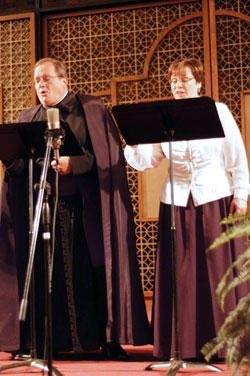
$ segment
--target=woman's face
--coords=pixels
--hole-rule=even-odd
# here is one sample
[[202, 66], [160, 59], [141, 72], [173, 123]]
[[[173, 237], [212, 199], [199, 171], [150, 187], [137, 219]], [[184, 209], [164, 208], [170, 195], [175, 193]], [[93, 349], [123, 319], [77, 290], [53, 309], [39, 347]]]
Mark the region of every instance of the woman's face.
[[170, 81], [171, 86], [171, 90], [175, 99], [180, 99], [198, 97], [199, 95], [199, 91], [201, 87], [201, 82], [197, 82], [192, 73], [191, 69], [188, 67], [183, 67], [185, 68], [181, 71], [176, 72], [172, 74]]

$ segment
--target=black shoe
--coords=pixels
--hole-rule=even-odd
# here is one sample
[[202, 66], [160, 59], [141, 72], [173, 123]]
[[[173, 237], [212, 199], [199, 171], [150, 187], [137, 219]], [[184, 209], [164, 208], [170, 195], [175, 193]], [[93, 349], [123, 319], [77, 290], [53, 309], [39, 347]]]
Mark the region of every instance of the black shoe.
[[118, 343], [114, 342], [106, 342], [102, 347], [101, 351], [105, 357], [106, 358], [112, 360], [127, 360], [128, 357], [126, 352]]
[[24, 352], [21, 352], [17, 353], [12, 353], [12, 359], [15, 360], [27, 360], [31, 359], [30, 353], [26, 352], [28, 353]]

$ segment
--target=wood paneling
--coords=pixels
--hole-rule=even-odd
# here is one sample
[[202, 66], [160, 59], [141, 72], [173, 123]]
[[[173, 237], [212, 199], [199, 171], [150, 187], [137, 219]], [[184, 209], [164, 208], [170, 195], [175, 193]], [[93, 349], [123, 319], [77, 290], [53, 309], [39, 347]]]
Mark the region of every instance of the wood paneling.
[[42, 12], [56, 9], [57, 11], [62, 10], [76, 8], [98, 8], [106, 6], [119, 6], [123, 4], [138, 3], [138, 1], [132, 0], [44, 0], [40, 1], [32, 0], [0, 0], [0, 15], [8, 13], [13, 13], [25, 11], [40, 11]]
[[100, 7], [112, 5], [119, 5], [123, 3], [135, 3], [135, 0], [119, 0], [121, 1], [113, 0], [60, 0], [62, 1], [54, 0], [42, 0], [42, 8], [63, 8], [67, 6], [78, 6], [91, 7], [95, 6], [96, 7]]
[[0, 15], [6, 13], [12, 12], [29, 11], [34, 10], [36, 7], [36, 0], [0, 0]]

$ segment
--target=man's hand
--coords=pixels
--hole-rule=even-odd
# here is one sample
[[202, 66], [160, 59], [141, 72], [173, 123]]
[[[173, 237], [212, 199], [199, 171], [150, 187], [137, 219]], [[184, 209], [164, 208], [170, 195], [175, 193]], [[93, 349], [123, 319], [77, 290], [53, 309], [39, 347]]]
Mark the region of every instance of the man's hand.
[[66, 156], [62, 157], [59, 157], [58, 164], [57, 166], [57, 160], [53, 160], [51, 163], [51, 167], [56, 171], [58, 168], [59, 174], [64, 175], [68, 174], [72, 172], [71, 160], [70, 157]]
[[230, 215], [234, 213], [241, 215], [244, 215], [246, 213], [247, 207], [247, 201], [243, 199], [237, 198], [233, 198], [232, 202], [231, 202], [229, 214]]

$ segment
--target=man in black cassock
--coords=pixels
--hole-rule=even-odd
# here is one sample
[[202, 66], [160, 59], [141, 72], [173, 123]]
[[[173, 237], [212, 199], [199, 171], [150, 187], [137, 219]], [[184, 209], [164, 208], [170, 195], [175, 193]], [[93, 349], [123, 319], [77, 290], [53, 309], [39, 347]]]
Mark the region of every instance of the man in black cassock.
[[[57, 162], [52, 160], [47, 179], [51, 184], [53, 197], [55, 169], [59, 168], [59, 197], [56, 232], [56, 242], [52, 286], [52, 310], [53, 348], [54, 352], [71, 351], [80, 352], [84, 350], [101, 348], [105, 356], [112, 358], [125, 359], [126, 353], [119, 344], [143, 345], [149, 342], [148, 333], [148, 323], [137, 262], [132, 208], [127, 184], [125, 166], [118, 133], [112, 119], [102, 103], [97, 97], [68, 92], [68, 79], [64, 64], [53, 59], [46, 58], [38, 61], [35, 66], [34, 75], [35, 85], [40, 104], [22, 112], [19, 117], [19, 122], [28, 122], [46, 120], [48, 107], [59, 107], [61, 120], [66, 121], [80, 144], [83, 154], [79, 156], [61, 156]], [[11, 238], [13, 228], [16, 253], [19, 284], [19, 295], [22, 294], [25, 271], [24, 265], [28, 257], [28, 217], [27, 188], [28, 182], [27, 161], [17, 160], [13, 162], [5, 162], [5, 181], [4, 186], [11, 217], [7, 233]], [[42, 244], [39, 237], [35, 256], [36, 310], [37, 342], [38, 350], [43, 348], [44, 335], [43, 282], [42, 270], [43, 258]], [[22, 330], [20, 348], [27, 347], [26, 339], [29, 334], [28, 327]], [[34, 163], [34, 180], [38, 182], [41, 171], [40, 163]]]

